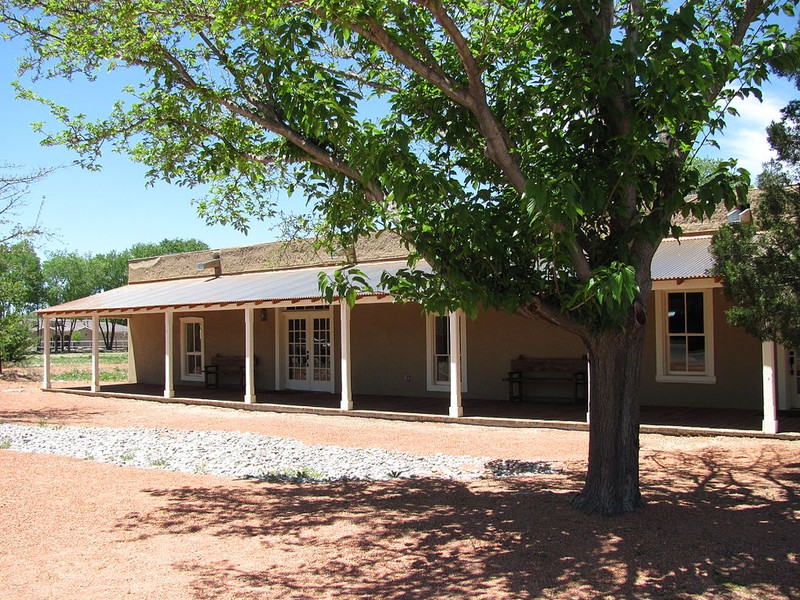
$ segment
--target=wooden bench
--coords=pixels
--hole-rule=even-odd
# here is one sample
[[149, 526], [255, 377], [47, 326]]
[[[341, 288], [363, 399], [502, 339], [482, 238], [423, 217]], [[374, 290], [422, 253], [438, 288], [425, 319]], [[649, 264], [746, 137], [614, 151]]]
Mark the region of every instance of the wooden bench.
[[211, 358], [211, 363], [204, 366], [205, 384], [207, 388], [212, 387], [219, 388], [222, 380], [225, 375], [238, 375], [240, 385], [243, 389], [245, 385], [245, 356], [239, 356], [223, 355], [217, 354]]
[[585, 387], [587, 380], [587, 362], [586, 357], [566, 357], [544, 358], [526, 357], [521, 355], [511, 361], [508, 376], [502, 380], [509, 382], [509, 401], [522, 401], [525, 396], [525, 388], [527, 384], [531, 385], [545, 383], [570, 384], [572, 388], [572, 400], [575, 404], [579, 400], [581, 387]]

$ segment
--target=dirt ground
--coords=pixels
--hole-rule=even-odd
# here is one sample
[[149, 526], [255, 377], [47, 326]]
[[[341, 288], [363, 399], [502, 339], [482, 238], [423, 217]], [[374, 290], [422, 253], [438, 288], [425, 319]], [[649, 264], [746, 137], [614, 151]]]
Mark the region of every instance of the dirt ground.
[[570, 510], [567, 501], [581, 487], [588, 442], [586, 433], [537, 429], [510, 429], [295, 414], [260, 413], [41, 392], [33, 381], [0, 378], [0, 422], [108, 427], [132, 426], [249, 431], [341, 446], [394, 448], [421, 454], [436, 453], [552, 461], [563, 473], [502, 480], [452, 481], [436, 479], [304, 485], [256, 482], [116, 466], [68, 458], [0, 450], [0, 598], [28, 599], [39, 598], [460, 598], [800, 598], [800, 442], [725, 438], [642, 436], [642, 488], [648, 504], [633, 515], [615, 518], [590, 517]]

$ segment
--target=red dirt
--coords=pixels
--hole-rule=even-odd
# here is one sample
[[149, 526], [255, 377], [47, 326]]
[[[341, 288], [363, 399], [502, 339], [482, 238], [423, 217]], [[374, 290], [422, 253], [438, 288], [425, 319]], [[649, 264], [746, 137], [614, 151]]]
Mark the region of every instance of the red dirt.
[[260, 413], [41, 392], [30, 382], [0, 380], [0, 423], [159, 427], [248, 431], [290, 437], [312, 443], [391, 448], [424, 454], [438, 452], [554, 462], [564, 473], [505, 480], [456, 481], [421, 480], [321, 485], [274, 484], [117, 466], [60, 457], [0, 450], [0, 598], [445, 598], [597, 598], [800, 598], [800, 442], [733, 438], [642, 436], [642, 486], [648, 505], [629, 517], [598, 519], [568, 509], [569, 496], [580, 489], [587, 449], [587, 433], [536, 429], [509, 429], [295, 414]]

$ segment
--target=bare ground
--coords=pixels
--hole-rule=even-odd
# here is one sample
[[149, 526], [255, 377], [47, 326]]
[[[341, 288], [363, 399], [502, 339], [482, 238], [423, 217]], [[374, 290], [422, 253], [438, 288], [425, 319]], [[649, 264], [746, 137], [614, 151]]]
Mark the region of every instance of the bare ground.
[[630, 516], [598, 519], [568, 509], [568, 498], [580, 489], [587, 449], [587, 433], [536, 429], [511, 429], [252, 412], [41, 392], [25, 377], [0, 379], [0, 422], [109, 427], [135, 426], [249, 431], [341, 446], [394, 448], [422, 454], [438, 452], [553, 462], [563, 473], [504, 480], [397, 480], [389, 482], [299, 485], [235, 481], [218, 477], [122, 467], [67, 458], [0, 450], [0, 598], [458, 598], [800, 598], [800, 442], [725, 438], [642, 436], [642, 485], [648, 506]]

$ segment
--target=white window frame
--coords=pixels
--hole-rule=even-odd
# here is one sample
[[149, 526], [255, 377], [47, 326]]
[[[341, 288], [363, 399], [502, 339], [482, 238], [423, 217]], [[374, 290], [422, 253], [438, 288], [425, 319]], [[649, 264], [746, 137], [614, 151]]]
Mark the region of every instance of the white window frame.
[[181, 360], [181, 380], [186, 381], [205, 381], [205, 376], [203, 372], [197, 373], [188, 373], [187, 369], [186, 326], [190, 324], [200, 324], [201, 338], [200, 364], [205, 366], [205, 334], [204, 319], [201, 317], [184, 317], [180, 318]]
[[[714, 353], [714, 329], [713, 288], [692, 288], [677, 284], [655, 291], [656, 331], [656, 382], [663, 383], [681, 383], [716, 384]], [[692, 373], [688, 372], [670, 373], [669, 368], [669, 358], [668, 307], [668, 293], [703, 293], [703, 309], [706, 362], [706, 370], [702, 373]]]
[[[427, 313], [426, 320], [426, 354], [427, 376], [427, 391], [434, 391], [449, 392], [451, 388], [450, 382], [444, 383], [436, 381], [435, 358], [435, 318], [440, 317], [449, 318], [449, 315], [439, 315], [432, 313]], [[467, 381], [466, 320], [462, 314], [459, 314], [458, 319], [460, 331], [461, 347], [461, 388], [462, 392], [467, 392]], [[450, 344], [448, 335], [448, 346]]]

